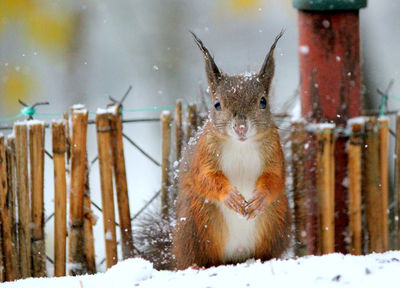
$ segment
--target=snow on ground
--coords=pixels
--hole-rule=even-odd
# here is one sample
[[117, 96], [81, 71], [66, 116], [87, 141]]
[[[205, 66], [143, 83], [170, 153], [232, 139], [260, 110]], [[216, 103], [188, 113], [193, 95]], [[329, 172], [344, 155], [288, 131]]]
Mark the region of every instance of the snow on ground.
[[92, 275], [73, 277], [49, 278], [33, 278], [0, 284], [1, 288], [78, 288], [143, 287], [148, 288], [169, 287], [180, 288], [213, 287], [217, 288], [254, 287], [341, 287], [400, 287], [400, 251], [393, 251], [382, 254], [374, 254], [363, 256], [342, 255], [337, 253], [323, 256], [309, 256], [296, 259], [282, 260], [273, 260], [263, 263], [253, 260], [235, 266], [231, 265], [199, 270], [191, 269], [176, 272], [166, 271], [157, 271], [152, 268], [152, 264], [142, 259], [131, 259], [121, 262], [104, 273]]

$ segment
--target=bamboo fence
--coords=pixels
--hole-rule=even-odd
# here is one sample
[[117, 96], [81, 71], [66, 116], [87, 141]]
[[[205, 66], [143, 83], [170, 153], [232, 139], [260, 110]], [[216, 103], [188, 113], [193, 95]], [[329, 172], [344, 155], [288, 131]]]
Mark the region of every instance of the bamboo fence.
[[[22, 278], [46, 276], [46, 257], [44, 231], [44, 191], [45, 123], [34, 120], [15, 123], [13, 136], [0, 137], [0, 281], [11, 281]], [[92, 208], [89, 183], [89, 168], [86, 145], [88, 121], [88, 112], [83, 106], [74, 106], [70, 113], [51, 123], [52, 155], [54, 171], [54, 276], [92, 274], [96, 272], [93, 230], [96, 220]], [[331, 125], [296, 122], [291, 127], [292, 198], [294, 206], [295, 254], [299, 256], [309, 254], [319, 255], [336, 252], [335, 222], [342, 220], [335, 217], [335, 147], [337, 127]], [[348, 253], [356, 255], [386, 251], [390, 248], [389, 189], [389, 121], [385, 118], [364, 117], [361, 121], [349, 121], [347, 154], [348, 158], [348, 188], [349, 234]], [[106, 268], [110, 268], [118, 262], [117, 245], [121, 244], [122, 260], [136, 256], [132, 231], [123, 138], [129, 139], [122, 131], [123, 124], [119, 104], [115, 104], [97, 112], [95, 119], [101, 189]], [[162, 216], [168, 217], [168, 207], [172, 202], [169, 193], [175, 190], [169, 188], [174, 184], [172, 167], [177, 168], [172, 160], [180, 160], [184, 145], [194, 133], [201, 122], [198, 115], [196, 105], [189, 105], [184, 114], [182, 102], [177, 101], [173, 120], [169, 111], [161, 113], [162, 158], [160, 164], [147, 155], [155, 163], [161, 167], [161, 183], [160, 187]], [[395, 188], [396, 220], [399, 214], [400, 169], [396, 158], [395, 176]], [[397, 144], [400, 139], [400, 115], [397, 119]], [[399, 234], [393, 246], [400, 248]], [[400, 155], [400, 145], [396, 145], [396, 154]], [[391, 229], [398, 232], [398, 222]], [[67, 198], [69, 194], [69, 211], [67, 211]], [[122, 240], [117, 244], [117, 232]]]
[[[390, 222], [395, 222], [392, 229], [397, 233], [397, 242], [400, 238], [398, 232], [400, 169], [396, 158], [395, 185], [396, 189], [393, 193], [395, 200], [395, 217], [389, 222], [389, 151], [389, 123], [387, 118], [363, 117], [355, 119], [350, 119], [347, 131], [339, 133], [347, 133], [348, 141], [347, 151], [348, 159], [347, 183], [341, 184], [348, 188], [347, 200], [349, 213], [348, 236], [348, 253], [359, 255], [375, 252], [384, 252], [389, 250]], [[335, 223], [342, 220], [335, 215], [334, 160], [335, 131], [323, 125], [314, 124], [308, 125], [300, 122], [292, 124], [292, 158], [295, 237], [295, 251], [297, 255], [313, 254], [318, 255], [335, 252]], [[397, 116], [397, 140], [399, 140], [399, 130], [400, 116]], [[396, 142], [396, 154], [400, 153], [398, 142]], [[394, 243], [393, 248], [399, 247], [398, 243]]]

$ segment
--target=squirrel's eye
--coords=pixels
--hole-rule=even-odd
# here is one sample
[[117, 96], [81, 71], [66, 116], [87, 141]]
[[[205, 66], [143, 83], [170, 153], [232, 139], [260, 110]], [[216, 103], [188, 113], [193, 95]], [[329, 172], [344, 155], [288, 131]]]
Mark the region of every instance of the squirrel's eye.
[[221, 111], [222, 110], [221, 107], [219, 99], [216, 99], [215, 104], [214, 102], [214, 106], [217, 111]]
[[266, 103], [267, 105], [266, 100], [263, 96], [260, 100], [260, 109], [265, 109], [266, 107]]

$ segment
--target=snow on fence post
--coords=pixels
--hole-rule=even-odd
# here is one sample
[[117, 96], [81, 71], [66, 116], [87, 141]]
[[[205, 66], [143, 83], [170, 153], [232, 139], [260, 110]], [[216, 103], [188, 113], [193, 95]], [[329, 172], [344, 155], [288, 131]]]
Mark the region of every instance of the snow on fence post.
[[0, 132], [0, 215], [2, 243], [2, 247], [3, 257], [2, 256], [4, 271], [4, 276], [3, 280], [8, 281], [14, 281], [13, 252], [12, 242], [11, 223], [12, 219], [11, 218], [10, 208], [8, 198], [9, 186], [8, 188], [7, 169], [7, 159], [6, 155], [5, 146], [4, 136]]
[[11, 221], [10, 227], [12, 239], [13, 251], [13, 260], [14, 280], [20, 279], [20, 270], [18, 258], [18, 248], [17, 225], [17, 219], [16, 186], [16, 168], [15, 145], [15, 137], [13, 134], [7, 136], [7, 147], [6, 151], [7, 159], [7, 166], [8, 188], [8, 201], [10, 209]]
[[84, 210], [83, 208], [84, 196], [85, 176], [86, 164], [85, 166], [86, 152], [86, 145], [88, 117], [88, 111], [81, 105], [74, 105], [71, 110], [72, 129], [71, 146], [70, 175], [70, 189], [69, 193], [70, 201], [68, 244], [68, 269], [70, 275], [81, 275], [87, 273], [87, 267], [85, 259], [85, 241], [83, 231]]
[[171, 137], [171, 115], [170, 111], [163, 111], [161, 115], [162, 143], [162, 150], [161, 173], [161, 213], [164, 219], [168, 219], [169, 197], [168, 191], [170, 184], [169, 176], [170, 168], [170, 163], [169, 159], [170, 155]]
[[375, 131], [376, 121], [376, 117], [370, 117], [365, 124], [364, 153], [364, 184], [366, 207], [366, 217], [369, 240], [369, 253], [375, 252], [378, 253], [384, 252], [382, 217], [383, 216], [382, 191], [380, 183], [381, 177], [379, 159], [379, 140], [377, 132]]
[[350, 253], [353, 255], [362, 255], [362, 212], [361, 208], [362, 190], [362, 151], [363, 137], [360, 135], [363, 129], [363, 125], [359, 123], [350, 123], [349, 125], [351, 130], [350, 142], [348, 148], [348, 159], [349, 195], [349, 219], [350, 249]]
[[294, 213], [295, 239], [295, 256], [302, 256], [306, 255], [307, 240], [306, 235], [306, 209], [305, 186], [304, 178], [305, 172], [305, 168], [303, 160], [304, 154], [305, 132], [305, 123], [301, 122], [296, 122], [292, 124], [292, 134], [291, 138], [292, 144], [292, 160], [293, 182]]
[[111, 144], [113, 153], [114, 179], [118, 204], [120, 230], [121, 238], [122, 258], [127, 259], [133, 257], [134, 253], [132, 231], [130, 216], [129, 198], [128, 193], [126, 173], [124, 152], [122, 136], [122, 122], [120, 110], [121, 105], [114, 105], [108, 108], [110, 112], [111, 136]]
[[46, 259], [45, 246], [44, 223], [44, 151], [45, 125], [43, 121], [32, 120], [28, 121], [29, 133], [29, 147], [30, 169], [30, 185], [31, 207], [31, 219], [32, 271], [32, 277], [46, 277]]
[[178, 99], [176, 102], [175, 112], [174, 116], [175, 136], [175, 155], [174, 160], [179, 161], [182, 151], [183, 138], [182, 121], [182, 100]]
[[32, 276], [31, 271], [31, 245], [30, 222], [29, 192], [28, 173], [28, 149], [27, 126], [27, 122], [16, 122], [14, 125], [16, 152], [16, 171], [17, 177], [16, 181], [18, 205], [18, 228], [19, 250], [19, 260], [21, 276], [24, 279]]
[[187, 127], [186, 139], [186, 143], [188, 143], [191, 137], [194, 136], [195, 133], [197, 128], [197, 108], [196, 104], [189, 104], [187, 108], [187, 118], [186, 125], [187, 123], [186, 129]]
[[380, 185], [381, 183], [382, 199], [382, 217], [383, 239], [383, 252], [388, 251], [389, 249], [389, 237], [388, 214], [388, 203], [389, 191], [388, 182], [389, 178], [388, 167], [388, 153], [389, 121], [387, 117], [378, 118], [379, 147], [380, 171], [381, 178]]
[[54, 224], [54, 277], [66, 276], [66, 238], [67, 234], [66, 217], [66, 194], [66, 160], [65, 162], [66, 154], [66, 120], [60, 121], [53, 121], [51, 126], [52, 132], [52, 146], [54, 173], [54, 211], [55, 215]]
[[316, 131], [317, 145], [317, 188], [319, 212], [319, 249], [322, 255], [335, 252], [335, 220], [334, 216], [335, 212], [335, 173], [334, 175], [335, 163], [334, 156], [335, 124], [319, 124]]
[[398, 250], [400, 250], [400, 161], [400, 113], [398, 113], [396, 117], [396, 148], [395, 155], [396, 153], [395, 164], [395, 197], [394, 197], [396, 202], [395, 221], [395, 226], [397, 233], [397, 239], [395, 247]]
[[101, 188], [101, 192], [103, 216], [103, 222], [105, 239], [106, 265], [107, 270], [118, 262], [116, 237], [115, 222], [114, 200], [113, 193], [112, 164], [111, 139], [111, 129], [108, 110], [98, 109], [96, 113], [96, 118], [97, 140], [99, 165]]

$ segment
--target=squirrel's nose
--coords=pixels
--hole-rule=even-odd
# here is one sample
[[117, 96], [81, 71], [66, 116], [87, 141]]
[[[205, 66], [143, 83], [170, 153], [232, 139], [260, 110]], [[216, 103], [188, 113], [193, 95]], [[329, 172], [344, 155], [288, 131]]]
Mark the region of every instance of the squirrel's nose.
[[248, 127], [245, 123], [241, 122], [243, 123], [236, 123], [233, 128], [234, 128], [234, 130], [239, 136], [243, 136], [247, 133], [248, 129]]

